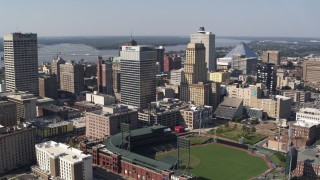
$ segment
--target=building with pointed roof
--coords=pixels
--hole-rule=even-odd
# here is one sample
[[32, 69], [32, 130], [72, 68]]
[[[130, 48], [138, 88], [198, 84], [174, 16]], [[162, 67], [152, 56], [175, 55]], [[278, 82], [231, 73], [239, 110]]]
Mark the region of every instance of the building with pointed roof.
[[228, 63], [231, 67], [232, 69], [240, 71], [240, 74], [252, 75], [257, 73], [256, 72], [258, 57], [255, 52], [251, 49], [243, 42], [241, 42], [227, 54], [224, 58], [220, 58], [217, 63], [219, 65], [222, 63]]
[[224, 58], [231, 58], [235, 55], [239, 55], [243, 56], [247, 58], [258, 58], [258, 57], [254, 51], [250, 48], [243, 42], [240, 42], [237, 46], [230, 51]]

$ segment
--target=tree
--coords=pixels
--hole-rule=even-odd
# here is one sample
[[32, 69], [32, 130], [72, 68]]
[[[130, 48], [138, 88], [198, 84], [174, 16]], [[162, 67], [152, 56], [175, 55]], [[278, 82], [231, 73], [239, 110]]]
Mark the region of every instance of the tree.
[[254, 83], [254, 81], [253, 77], [249, 76], [246, 78], [246, 79], [245, 83], [251, 85], [255, 84]]
[[251, 132], [254, 133], [256, 132], [256, 128], [254, 126], [251, 128]]

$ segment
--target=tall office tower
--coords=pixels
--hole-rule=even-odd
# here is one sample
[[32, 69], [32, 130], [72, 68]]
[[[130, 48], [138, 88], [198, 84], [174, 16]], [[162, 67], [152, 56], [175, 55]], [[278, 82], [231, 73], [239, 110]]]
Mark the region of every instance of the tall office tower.
[[97, 65], [95, 64], [85, 64], [84, 67], [84, 77], [87, 78], [96, 77], [97, 73]]
[[275, 64], [271, 63], [258, 63], [257, 68], [257, 83], [261, 83], [265, 84], [266, 88], [272, 93], [275, 93], [276, 89], [277, 81], [276, 71]]
[[64, 64], [60, 64], [60, 89], [68, 92], [75, 93], [79, 93], [84, 90], [84, 69], [83, 65], [76, 63], [73, 61], [68, 61], [68, 62]]
[[156, 100], [156, 52], [153, 46], [140, 45], [138, 46], [122, 46], [122, 50], [120, 53], [121, 60], [120, 64], [121, 68], [120, 70], [121, 76], [120, 78], [121, 82], [121, 101], [122, 103], [138, 107], [139, 108], [144, 108], [148, 107], [148, 104]]
[[39, 87], [38, 82], [38, 59], [37, 34], [32, 34], [12, 33], [4, 36], [4, 54], [5, 66], [6, 88], [7, 91], [12, 91], [16, 90], [21, 91], [27, 91], [38, 96]]
[[271, 63], [275, 64], [276, 65], [280, 65], [280, 52], [278, 51], [263, 51], [262, 56], [262, 62]]
[[164, 58], [164, 72], [170, 72], [172, 70], [176, 70], [181, 68], [182, 67], [182, 63], [181, 65], [182, 58], [177, 56], [176, 54], [171, 55], [173, 56], [165, 55]]
[[306, 81], [311, 83], [315, 83], [320, 82], [320, 78], [319, 74], [320, 70], [320, 59], [315, 59], [317, 60], [304, 60], [303, 65], [303, 77], [304, 81]]
[[112, 70], [113, 72], [113, 89], [115, 93], [120, 93], [120, 75], [121, 77], [120, 70], [120, 57], [114, 57], [113, 60]]
[[8, 127], [9, 126], [13, 126], [17, 124], [16, 113], [16, 107], [15, 103], [4, 100], [0, 100], [0, 126]]
[[8, 101], [15, 103], [16, 109], [16, 121], [19, 123], [21, 123], [27, 120], [31, 119], [35, 119], [37, 114], [36, 111], [36, 106], [37, 98], [32, 94], [28, 94], [24, 92], [18, 92], [20, 93], [15, 93], [7, 96]]
[[42, 97], [46, 97], [54, 99], [57, 99], [58, 95], [58, 91], [57, 78], [56, 74], [51, 74], [53, 75], [48, 75], [40, 76], [39, 79], [39, 96]]
[[206, 72], [205, 51], [206, 53], [204, 44], [200, 43], [190, 43], [187, 45], [186, 56], [186, 61], [184, 67], [184, 72], [185, 78], [182, 78], [182, 82], [185, 83], [190, 84], [194, 84], [200, 82], [205, 82], [206, 80]]
[[215, 40], [215, 34], [213, 34], [210, 32], [205, 31], [205, 29], [204, 27], [200, 27], [199, 31], [197, 33], [193, 34], [191, 34], [190, 41], [192, 43], [203, 43], [206, 50], [205, 55], [205, 60], [207, 68], [207, 71], [211, 72], [216, 70], [216, 59]]
[[77, 149], [71, 147], [65, 144], [53, 142], [54, 141], [48, 141], [38, 144], [36, 144], [35, 147], [37, 162], [37, 166], [33, 166], [32, 169], [33, 173], [41, 177], [46, 177], [42, 179], [55, 179], [76, 180], [93, 180], [92, 165], [92, 156], [84, 154], [83, 152]]
[[155, 48], [156, 52], [156, 62], [160, 63], [159, 64], [160, 70], [160, 72], [164, 72], [164, 56], [165, 48], [162, 46], [157, 47]]
[[60, 64], [64, 64], [67, 62], [60, 57], [56, 57], [53, 61], [52, 59], [51, 66], [51, 70], [52, 74], [56, 74], [57, 78], [58, 89], [59, 87], [60, 89]]
[[36, 158], [35, 153], [35, 147], [34, 149], [36, 138], [36, 129], [32, 127], [28, 126], [27, 127], [21, 126], [16, 126], [12, 128], [0, 127], [0, 174], [5, 173], [11, 170], [21, 167], [21, 168], [30, 167], [34, 162]]
[[187, 45], [186, 56], [186, 61], [184, 66], [184, 70], [182, 74], [181, 81], [181, 91], [180, 96], [181, 100], [185, 101], [189, 101], [192, 100], [191, 96], [197, 97], [196, 89], [197, 91], [198, 89], [198, 93], [205, 94], [204, 85], [203, 83], [206, 82], [206, 78], [207, 70], [206, 72], [205, 53], [205, 49], [204, 44], [200, 43], [190, 43]]
[[97, 80], [98, 92], [110, 95], [113, 95], [113, 77], [112, 66], [112, 62], [109, 60], [102, 60], [102, 57], [98, 57], [97, 64]]

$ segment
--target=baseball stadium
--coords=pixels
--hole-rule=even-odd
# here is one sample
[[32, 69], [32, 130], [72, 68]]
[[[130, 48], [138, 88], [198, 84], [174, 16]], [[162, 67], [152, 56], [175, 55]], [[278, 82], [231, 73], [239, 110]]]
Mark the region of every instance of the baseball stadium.
[[179, 147], [177, 144], [177, 135], [168, 128], [161, 125], [154, 125], [154, 126], [133, 130], [129, 130], [129, 128], [121, 127], [121, 132], [101, 142], [85, 142], [81, 143], [81, 150], [87, 153], [92, 154], [93, 158], [93, 163], [102, 168], [117, 174], [120, 174], [127, 179], [156, 180], [183, 180], [206, 179], [250, 179], [259, 175], [269, 169], [269, 167], [262, 158], [251, 155], [247, 152], [216, 143], [211, 143], [189, 147], [189, 149], [184, 149], [183, 153], [180, 152], [180, 156], [177, 156]]

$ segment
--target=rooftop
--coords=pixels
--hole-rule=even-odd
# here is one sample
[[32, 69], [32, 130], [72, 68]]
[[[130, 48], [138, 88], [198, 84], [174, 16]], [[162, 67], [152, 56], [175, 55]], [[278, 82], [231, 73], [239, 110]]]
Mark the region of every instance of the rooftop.
[[47, 142], [36, 144], [36, 149], [39, 150], [47, 152], [51, 157], [55, 158], [59, 157], [63, 159], [72, 163], [76, 163], [86, 159], [92, 159], [92, 156], [83, 154], [83, 152], [77, 149], [70, 147], [65, 144], [59, 143], [57, 143], [53, 141], [47, 141]]
[[314, 164], [320, 164], [320, 159], [319, 157], [320, 153], [320, 149], [318, 148], [301, 148], [303, 149], [299, 149], [298, 154], [298, 161], [304, 161], [305, 163]]
[[300, 112], [307, 113], [315, 113], [320, 114], [320, 109], [305, 107], [307, 108], [300, 108], [299, 112], [302, 113]]
[[239, 98], [235, 98], [225, 97], [224, 100], [220, 105], [222, 106], [233, 107], [238, 108], [241, 104], [243, 101], [243, 100]]
[[297, 126], [306, 127], [310, 128], [311, 127], [315, 125], [320, 124], [315, 121], [314, 121], [310, 120], [312, 121], [300, 119], [296, 121], [293, 125]]
[[62, 121], [62, 119], [60, 117], [56, 116], [45, 116], [47, 117], [42, 117], [38, 118], [28, 121], [30, 123], [39, 128], [53, 128], [68, 125], [72, 123], [68, 121]]
[[284, 96], [278, 95], [276, 95], [276, 98], [279, 99], [288, 100], [292, 98]]

